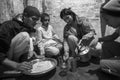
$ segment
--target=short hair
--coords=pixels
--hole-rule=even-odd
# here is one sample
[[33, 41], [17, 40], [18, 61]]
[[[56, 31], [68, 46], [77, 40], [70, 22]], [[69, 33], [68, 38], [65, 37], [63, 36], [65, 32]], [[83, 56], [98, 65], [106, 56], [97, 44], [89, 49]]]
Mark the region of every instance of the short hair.
[[27, 6], [27, 8], [26, 6], [23, 12], [23, 16], [28, 16], [29, 17], [33, 16], [40, 17], [40, 13], [38, 9], [35, 7], [31, 6]]
[[76, 20], [76, 14], [70, 9], [72, 8], [65, 8], [61, 10], [60, 15], [61, 19], [63, 19], [63, 17], [67, 15], [71, 15], [74, 21]]
[[45, 17], [49, 17], [50, 18], [49, 14], [47, 13], [42, 13], [41, 16], [41, 22], [43, 22], [45, 18]]

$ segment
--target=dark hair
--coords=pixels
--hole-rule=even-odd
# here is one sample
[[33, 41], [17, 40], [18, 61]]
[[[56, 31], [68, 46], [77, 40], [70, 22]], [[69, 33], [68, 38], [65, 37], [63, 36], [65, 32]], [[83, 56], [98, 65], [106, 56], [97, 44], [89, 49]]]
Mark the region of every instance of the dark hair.
[[25, 16], [32, 17], [30, 16], [35, 16], [40, 17], [40, 13], [38, 9], [35, 7], [31, 6], [27, 6], [27, 8], [26, 6], [23, 12], [23, 15]]
[[41, 22], [43, 22], [45, 18], [46, 17], [50, 17], [49, 14], [45, 13], [42, 13], [41, 16]]
[[61, 10], [60, 15], [61, 19], [63, 19], [63, 17], [67, 15], [71, 15], [73, 19], [74, 22], [76, 19], [76, 14], [70, 9], [72, 8], [65, 8]]

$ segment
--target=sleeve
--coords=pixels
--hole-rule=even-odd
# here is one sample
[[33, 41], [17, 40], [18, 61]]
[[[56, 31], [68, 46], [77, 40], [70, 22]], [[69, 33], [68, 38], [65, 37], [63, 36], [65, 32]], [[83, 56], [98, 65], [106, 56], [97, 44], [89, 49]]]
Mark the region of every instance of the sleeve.
[[85, 31], [85, 33], [95, 32], [95, 30], [94, 30], [92, 25], [89, 21], [88, 19], [85, 19], [82, 24], [83, 24], [83, 28]]
[[98, 39], [99, 42], [104, 42], [113, 41], [119, 37], [118, 31], [116, 30], [113, 34], [106, 36], [103, 37]]
[[119, 27], [114, 31], [118, 34], [120, 34], [120, 28]]
[[53, 36], [56, 34], [52, 26], [50, 24], [50, 26]]
[[67, 28], [68, 30], [67, 26], [64, 27], [63, 38], [64, 38], [63, 43], [64, 53], [69, 52], [69, 47], [67, 42], [67, 38], [69, 34], [67, 32]]
[[60, 39], [56, 33], [53, 27], [51, 25], [51, 28], [53, 39], [55, 39], [59, 40]]
[[[4, 53], [0, 52], [0, 64], [3, 62], [6, 57], [6, 55]], [[1, 49], [1, 48], [0, 47], [0, 49]]]
[[8, 25], [8, 24], [3, 23], [0, 27], [0, 64], [3, 62], [7, 55], [7, 53], [9, 49], [11, 41], [11, 39], [10, 34], [11, 30]]
[[69, 53], [69, 47], [67, 42], [65, 38], [63, 42], [64, 53], [67, 53], [65, 52]]
[[36, 33], [36, 38], [37, 36], [36, 40], [37, 38], [37, 43], [41, 42], [42, 40], [42, 32], [40, 27], [38, 29], [37, 27]]
[[74, 34], [70, 32], [72, 31], [70, 31], [68, 26], [66, 25], [64, 28], [64, 30], [63, 35], [64, 39], [68, 38], [69, 35], [73, 35]]
[[0, 39], [0, 65], [2, 63], [7, 56], [7, 52], [9, 48], [10, 45], [8, 44], [6, 40], [2, 39]]
[[82, 24], [81, 22], [84, 32], [85, 35], [83, 36], [92, 37], [96, 34], [95, 32], [95, 28], [94, 30], [92, 25], [87, 18], [83, 18], [85, 19], [82, 19]]
[[12, 39], [12, 40], [9, 52], [8, 53], [8, 58], [10, 59], [14, 58], [14, 60], [18, 60], [21, 55], [28, 52], [29, 48], [29, 43], [30, 37], [28, 33], [26, 32], [22, 32], [18, 34]]

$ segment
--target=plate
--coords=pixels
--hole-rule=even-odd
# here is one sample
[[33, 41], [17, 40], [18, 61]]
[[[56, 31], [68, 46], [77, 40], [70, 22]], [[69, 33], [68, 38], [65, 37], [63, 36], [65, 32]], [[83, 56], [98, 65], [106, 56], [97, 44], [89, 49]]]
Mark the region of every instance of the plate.
[[48, 72], [49, 72], [55, 68], [56, 68], [57, 64], [57, 61], [55, 59], [51, 58], [47, 58], [43, 59], [37, 59], [30, 61], [32, 64], [33, 68], [32, 69], [25, 72], [23, 72], [23, 74], [28, 75], [37, 75], [44, 74]]

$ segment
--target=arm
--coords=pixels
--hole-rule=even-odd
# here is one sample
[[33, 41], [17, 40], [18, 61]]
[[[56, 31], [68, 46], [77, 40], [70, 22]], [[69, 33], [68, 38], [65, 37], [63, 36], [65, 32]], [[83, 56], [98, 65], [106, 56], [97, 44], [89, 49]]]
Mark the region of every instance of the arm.
[[21, 70], [19, 71], [25, 71], [31, 69], [32, 67], [31, 63], [27, 62], [18, 63], [14, 61], [10, 60], [7, 58], [6, 57], [2, 63], [3, 63], [3, 64], [13, 68], [14, 69], [19, 70], [17, 71]]
[[59, 39], [58, 35], [55, 33], [55, 31], [51, 25], [51, 28], [53, 39]]
[[62, 42], [58, 36], [55, 32], [53, 28], [52, 26], [52, 28], [53, 40], [57, 41], [61, 43], [62, 43]]
[[19, 63], [18, 63], [9, 59], [8, 60], [7, 53], [10, 47], [11, 41], [11, 40], [14, 36], [15, 35], [13, 31], [12, 32], [11, 28], [12, 30], [11, 25], [8, 24], [10, 23], [7, 23], [3, 24], [0, 28], [0, 63], [4, 65], [6, 65], [14, 69], [20, 70], [24, 70], [29, 68], [31, 66], [28, 67], [22, 64], [27, 62]]
[[18, 63], [11, 60], [7, 58], [5, 58], [2, 63], [3, 64], [13, 68], [13, 69], [17, 69], [18, 65]]
[[37, 44], [40, 51], [40, 54], [43, 55], [45, 54], [43, 43], [42, 41], [43, 41], [42, 37], [42, 33], [39, 27], [36, 31], [37, 39], [36, 37], [37, 41]]
[[98, 41], [100, 42], [113, 41], [119, 37], [119, 34], [115, 32], [111, 35], [109, 35], [101, 38], [100, 37]]
[[0, 54], [0, 60], [1, 64], [8, 66], [14, 69], [18, 70], [22, 71], [20, 70], [25, 71], [27, 69], [31, 69], [31, 68], [30, 64], [26, 62], [18, 63], [7, 58], [6, 54], [4, 53], [6, 52], [1, 51]]
[[67, 42], [65, 38], [63, 42], [64, 54], [63, 59], [66, 60], [69, 58], [69, 47]]
[[8, 25], [6, 21], [5, 23], [3, 23], [0, 27], [0, 63], [4, 63], [3, 62], [7, 57], [7, 53], [10, 47], [11, 39], [11, 38], [10, 34], [11, 30], [8, 22]]
[[39, 27], [36, 31], [36, 36], [37, 36], [36, 40], [37, 38], [37, 43], [41, 42], [42, 40], [42, 33], [39, 29]]
[[[6, 54], [8, 54], [4, 51], [0, 51], [0, 63], [4, 65], [8, 66], [14, 69], [18, 69], [17, 68], [18, 63], [13, 61], [9, 59], [8, 59]], [[1, 50], [3, 49], [1, 48], [0, 48]]]
[[82, 26], [83, 24], [83, 28], [85, 35], [84, 34], [83, 38], [88, 38], [88, 39], [92, 37], [96, 34], [94, 29], [93, 28], [92, 24], [87, 20], [89, 19], [85, 19], [84, 21], [83, 19]]
[[67, 60], [69, 57], [69, 47], [67, 41], [67, 39], [68, 37], [66, 28], [64, 28], [64, 35], [63, 33], [64, 37], [63, 35], [64, 39], [63, 42], [64, 54], [64, 58], [63, 56], [64, 60]]

